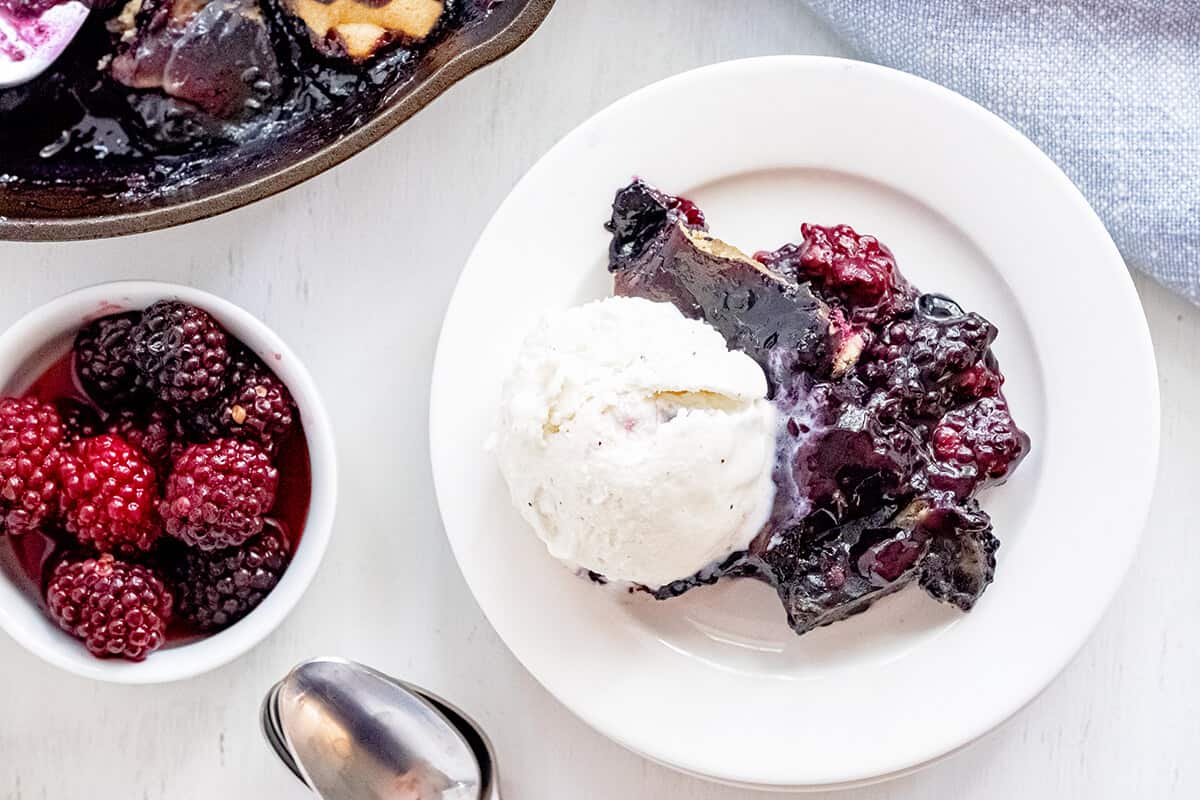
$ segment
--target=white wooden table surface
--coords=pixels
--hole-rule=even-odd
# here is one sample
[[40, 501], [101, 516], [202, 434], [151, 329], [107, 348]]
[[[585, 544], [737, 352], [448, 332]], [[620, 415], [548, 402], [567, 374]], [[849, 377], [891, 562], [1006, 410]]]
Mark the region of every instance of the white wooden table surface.
[[[343, 476], [336, 530], [325, 564], [297, 610], [266, 642], [234, 664], [192, 681], [162, 687], [128, 688], [92, 683], [57, 672], [0, 635], [0, 798], [100, 798], [301, 798], [307, 796], [261, 742], [255, 715], [262, 692], [294, 662], [315, 654], [338, 654], [364, 661], [445, 694], [479, 717], [498, 744], [508, 797], [518, 800], [665, 798], [728, 800], [754, 794], [702, 783], [648, 763], [584, 727], [526, 674], [490, 629], [460, 576], [439, 524], [428, 462], [426, 427], [429, 377], [438, 327], [462, 263], [493, 210], [532, 162], [563, 134], [604, 105], [653, 80], [708, 62], [771, 53], [846, 54], [845, 48], [794, 0], [563, 0], [534, 39], [506, 61], [468, 79], [380, 144], [339, 168], [280, 196], [216, 219], [161, 233], [102, 243], [43, 245], [0, 244], [0, 325], [8, 325], [32, 306], [73, 288], [113, 278], [153, 277], [189, 283], [229, 297], [273, 325], [305, 359], [322, 388], [336, 427]], [[1194, 510], [1200, 463], [1200, 424], [1195, 415], [1200, 376], [1200, 311], [1144, 279], [1137, 280], [1157, 348], [1163, 395], [1163, 456], [1156, 505], [1138, 560], [1102, 626], [1070, 667], [1037, 701], [996, 732], [947, 762], [904, 780], [841, 795], [855, 800], [1182, 797], [1200, 797], [1200, 592], [1196, 588], [1200, 543]], [[1120, 503], [1120, 475], [1104, 495]]]

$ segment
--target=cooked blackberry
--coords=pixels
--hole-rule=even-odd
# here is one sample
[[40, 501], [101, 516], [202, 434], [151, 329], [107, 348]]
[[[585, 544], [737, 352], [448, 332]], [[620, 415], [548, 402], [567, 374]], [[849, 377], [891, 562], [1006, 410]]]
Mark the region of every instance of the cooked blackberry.
[[931, 439], [933, 456], [929, 480], [932, 488], [952, 492], [959, 497], [966, 497], [986, 485], [1003, 481], [1029, 450], [1029, 437], [1017, 427], [1003, 398], [986, 397], [968, 406], [947, 413], [933, 429]]
[[129, 404], [143, 392], [138, 371], [133, 362], [130, 350], [130, 335], [142, 317], [139, 311], [99, 318], [77, 332], [74, 344], [74, 363], [76, 373], [82, 386], [92, 400], [101, 407], [110, 410]]
[[996, 328], [977, 313], [965, 313], [955, 304], [938, 295], [922, 295], [913, 313], [884, 325], [877, 339], [870, 347], [858, 368], [859, 376], [867, 385], [880, 389], [889, 397], [897, 399], [916, 417], [937, 418], [952, 406], [963, 385], [978, 376], [977, 367], [985, 358], [996, 335]]
[[238, 621], [259, 605], [277, 584], [289, 561], [289, 549], [281, 531], [269, 526], [263, 533], [236, 547], [207, 552], [185, 547], [179, 557], [174, 575], [178, 602], [178, 614], [201, 632], [222, 629]]
[[30, 398], [9, 398], [0, 398], [0, 524], [0, 531], [16, 535], [32, 530], [57, 513], [60, 487], [59, 468], [62, 456], [60, 448], [64, 439], [64, 424], [58, 412], [52, 405]]
[[65, 560], [56, 567], [46, 590], [46, 602], [51, 616], [64, 630], [84, 642], [90, 652], [99, 657], [113, 657], [139, 662], [165, 642], [167, 623], [171, 615], [173, 598], [160, 579], [148, 568], [116, 559], [106, 554], [94, 559]]
[[265, 450], [256, 444], [227, 438], [210, 443], [191, 445], [179, 456], [167, 481], [159, 509], [168, 533], [189, 545], [204, 550], [215, 550], [240, 545], [263, 530], [264, 518], [273, 505], [278, 481], [278, 474]]
[[775, 251], [756, 253], [755, 258], [772, 269], [798, 282], [810, 281], [829, 301], [841, 303], [847, 310], [847, 316], [856, 323], [869, 323], [892, 317], [911, 309], [912, 291], [897, 268], [893, 254], [873, 236], [861, 235], [848, 225], [827, 227], [805, 223], [801, 227], [803, 243], [786, 245]]
[[258, 357], [243, 348], [238, 348], [228, 382], [229, 389], [220, 400], [185, 417], [185, 424], [194, 437], [204, 442], [223, 437], [231, 437], [253, 441], [261, 445], [270, 452], [274, 452], [279, 442], [292, 426], [295, 419], [295, 404], [287, 388]]
[[64, 456], [61, 467], [64, 519], [67, 530], [76, 536], [81, 543], [102, 552], [129, 553], [149, 550], [162, 531], [162, 525], [157, 513], [158, 481], [155, 471], [142, 452], [118, 436], [107, 434], [82, 440]]
[[194, 409], [221, 396], [225, 388], [230, 364], [226, 332], [205, 310], [177, 301], [163, 300], [147, 308], [130, 335], [131, 353], [142, 380], [160, 402], [173, 409]]

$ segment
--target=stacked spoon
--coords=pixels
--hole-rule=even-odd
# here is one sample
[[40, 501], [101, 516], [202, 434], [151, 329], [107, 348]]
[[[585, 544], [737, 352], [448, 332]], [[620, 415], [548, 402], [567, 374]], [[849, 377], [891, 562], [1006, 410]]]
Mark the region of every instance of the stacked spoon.
[[323, 657], [301, 663], [268, 691], [261, 708], [261, 724], [265, 737], [282, 762], [304, 784], [325, 800], [500, 800], [494, 753], [489, 741], [476, 724], [455, 707], [421, 689], [354, 662]]

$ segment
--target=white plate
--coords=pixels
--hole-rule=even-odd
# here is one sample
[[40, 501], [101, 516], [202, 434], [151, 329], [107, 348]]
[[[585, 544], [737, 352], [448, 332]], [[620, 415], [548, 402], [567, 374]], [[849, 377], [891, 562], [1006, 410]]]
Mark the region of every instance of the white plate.
[[[774, 788], [840, 787], [902, 774], [968, 744], [1027, 704], [1063, 668], [1097, 623], [1131, 561], [1147, 512], [1157, 465], [1159, 414], [1155, 364], [1144, 317], [1121, 257], [1087, 202], [1051, 161], [999, 118], [944, 88], [901, 73], [856, 62], [811, 57], [775, 57], [720, 64], [665, 80], [617, 102], [564, 138], [527, 174], [495, 215], [470, 258], [446, 316], [433, 379], [430, 434], [434, 473], [445, 526], [463, 573], [483, 610], [512, 651], [545, 687], [594, 728], [657, 762], [724, 782]], [[483, 445], [493, 425], [501, 383], [521, 339], [541, 313], [609, 294], [604, 222], [614, 192], [635, 174], [699, 202], [715, 234], [750, 251], [798, 239], [800, 222], [847, 223], [891, 245], [904, 272], [921, 288], [946, 292], [999, 325], [998, 353], [1015, 416], [1033, 437], [1033, 452], [1009, 483], [982, 498], [1003, 543], [996, 581], [969, 616], [935, 603], [913, 588], [880, 602], [866, 614], [798, 638], [790, 633], [772, 589], [750, 581], [729, 581], [665, 603], [600, 589], [557, 566], [510, 506], [503, 480]]]

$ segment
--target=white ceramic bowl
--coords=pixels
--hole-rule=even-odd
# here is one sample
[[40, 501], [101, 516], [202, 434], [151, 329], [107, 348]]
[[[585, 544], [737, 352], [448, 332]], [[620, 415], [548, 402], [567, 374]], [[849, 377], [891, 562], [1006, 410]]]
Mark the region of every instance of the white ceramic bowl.
[[141, 663], [95, 658], [80, 642], [61, 630], [14, 580], [14, 576], [0, 569], [0, 627], [25, 647], [53, 665], [81, 676], [115, 683], [142, 684], [167, 682], [189, 678], [230, 662], [263, 640], [292, 610], [314, 576], [330, 539], [336, 499], [337, 471], [332, 427], [311, 376], [298, 358], [274, 331], [242, 308], [209, 293], [181, 285], [149, 281], [104, 283], [59, 297], [29, 313], [0, 336], [0, 391], [6, 395], [20, 394], [50, 365], [68, 351], [78, 328], [99, 316], [144, 308], [161, 299], [177, 299], [207, 310], [232, 334], [268, 363], [293, 394], [305, 433], [311, 461], [311, 499], [304, 530], [295, 553], [278, 585], [251, 614], [227, 629], [203, 639], [156, 651]]

